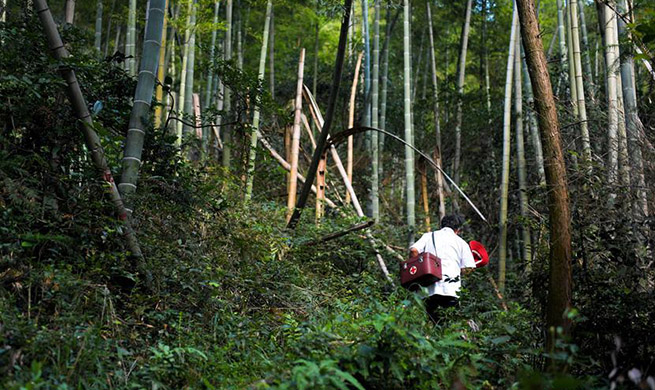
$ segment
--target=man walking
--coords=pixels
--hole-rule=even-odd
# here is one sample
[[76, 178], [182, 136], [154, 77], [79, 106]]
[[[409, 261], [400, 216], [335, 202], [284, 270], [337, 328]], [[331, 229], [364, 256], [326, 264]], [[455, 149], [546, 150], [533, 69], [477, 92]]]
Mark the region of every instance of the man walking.
[[432, 253], [441, 259], [442, 279], [429, 286], [428, 291], [429, 296], [425, 299], [426, 310], [433, 321], [437, 323], [437, 312], [439, 307], [447, 308], [458, 305], [458, 295], [461, 285], [461, 274], [463, 269], [465, 275], [477, 266], [469, 246], [459, 235], [461, 231], [464, 220], [460, 215], [453, 214], [444, 216], [441, 221], [441, 230], [426, 233], [410, 247], [410, 258], [424, 252]]

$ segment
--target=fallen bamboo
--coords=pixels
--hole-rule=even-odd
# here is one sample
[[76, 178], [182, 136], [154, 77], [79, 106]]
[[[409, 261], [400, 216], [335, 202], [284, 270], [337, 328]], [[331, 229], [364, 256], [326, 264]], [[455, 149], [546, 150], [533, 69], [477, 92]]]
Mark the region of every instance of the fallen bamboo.
[[[269, 153], [285, 170], [290, 171], [291, 167], [289, 163], [264, 139], [261, 134], [258, 134], [258, 139], [264, 147]], [[328, 198], [325, 198], [325, 201], [328, 206], [336, 209], [338, 206], [332, 201]], [[305, 177], [299, 173], [297, 177], [300, 182], [305, 183]], [[311, 191], [316, 195], [316, 187], [312, 184]]]
[[[358, 216], [364, 216], [364, 214], [360, 204], [356, 196], [350, 180], [348, 178], [347, 172], [345, 170], [339, 155], [336, 149], [333, 145], [330, 145], [330, 151], [334, 161], [347, 189], [351, 196], [353, 204]], [[313, 118], [321, 128], [323, 125], [324, 121], [317, 104], [307, 86], [303, 86], [303, 94], [309, 104], [310, 112]], [[328, 134], [328, 140], [331, 138]]]
[[337, 232], [329, 234], [320, 238], [316, 240], [313, 240], [303, 244], [304, 245], [313, 245], [329, 241], [335, 239], [339, 238], [348, 234], [349, 233], [368, 228], [374, 224], [375, 224], [375, 220], [369, 220], [367, 222], [355, 225], [347, 229]]

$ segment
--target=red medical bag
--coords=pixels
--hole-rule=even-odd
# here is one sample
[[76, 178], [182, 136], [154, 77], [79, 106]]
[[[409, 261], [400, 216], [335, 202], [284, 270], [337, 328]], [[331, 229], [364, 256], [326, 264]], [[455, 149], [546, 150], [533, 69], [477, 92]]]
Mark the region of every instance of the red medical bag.
[[426, 287], [442, 279], [441, 259], [433, 254], [427, 252], [423, 252], [400, 264], [400, 270], [401, 284], [403, 287], [413, 291], [418, 290], [421, 286]]

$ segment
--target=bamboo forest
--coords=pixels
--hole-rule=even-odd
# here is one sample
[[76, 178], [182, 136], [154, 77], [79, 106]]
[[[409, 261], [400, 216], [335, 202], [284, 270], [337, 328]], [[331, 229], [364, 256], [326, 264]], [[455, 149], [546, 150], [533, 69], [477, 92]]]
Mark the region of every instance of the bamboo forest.
[[55, 389], [453, 389], [655, 389], [655, 0], [0, 0], [0, 388], [10, 390]]

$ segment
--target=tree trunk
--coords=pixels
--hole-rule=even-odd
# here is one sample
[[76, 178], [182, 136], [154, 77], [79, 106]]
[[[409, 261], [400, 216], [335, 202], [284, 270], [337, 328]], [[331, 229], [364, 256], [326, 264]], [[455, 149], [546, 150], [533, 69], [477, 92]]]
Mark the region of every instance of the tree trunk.
[[499, 267], [498, 286], [502, 294], [505, 290], [507, 247], [507, 230], [508, 200], [509, 184], [511, 141], [511, 101], [514, 60], [516, 49], [518, 23], [517, 9], [515, 4], [513, 13], [507, 64], [504, 104], [503, 129], [503, 145], [502, 164], [500, 194], [501, 192], [500, 205], [499, 228]]
[[139, 171], [142, 162], [141, 160], [146, 128], [150, 118], [150, 108], [155, 82], [155, 72], [158, 66], [165, 12], [165, 0], [150, 0], [150, 7], [147, 11], [149, 16], [149, 20], [146, 26], [142, 60], [132, 109], [129, 122], [122, 164], [121, 182], [118, 187], [125, 200], [129, 215], [132, 211], [130, 197], [136, 190]]
[[468, 0], [466, 9], [465, 20], [462, 30], [460, 45], [460, 52], [458, 70], [457, 99], [457, 113], [455, 135], [455, 147], [454, 170], [453, 174], [455, 182], [459, 184], [460, 178], [461, 142], [462, 122], [463, 120], [462, 115], [463, 95], [465, 79], [466, 57], [467, 53], [469, 30], [470, 32], [470, 24], [472, 5], [472, 0]]
[[[373, 57], [372, 92], [372, 96], [371, 100], [372, 104], [372, 113], [371, 124], [373, 128], [378, 128], [378, 120], [379, 64], [379, 33], [380, 11], [380, 0], [374, 0], [374, 28], [373, 51]], [[373, 131], [371, 135], [372, 161], [371, 167], [372, 171], [371, 176], [371, 203], [372, 217], [374, 221], [378, 222], [380, 217], [379, 202], [379, 178], [378, 165], [379, 155], [378, 132]]]
[[[433, 108], [434, 114], [436, 148], [439, 157], [436, 161], [440, 168], [441, 154], [441, 133], [439, 109], [439, 101], [438, 84], [436, 62], [434, 44], [434, 39], [431, 10], [429, 2], [426, 3], [427, 11], [429, 40], [430, 46], [429, 45], [433, 90], [433, 94], [434, 104]], [[439, 221], [445, 216], [445, 204], [443, 190], [443, 181], [441, 172], [438, 169], [436, 172], [438, 185], [437, 190], [439, 202]], [[487, 87], [488, 89], [488, 73], [487, 71]], [[489, 92], [487, 88], [487, 95]], [[490, 100], [488, 102], [490, 106]]]
[[[232, 57], [232, 24], [233, 0], [227, 0], [226, 11], [226, 32], [224, 42], [224, 60], [229, 62]], [[231, 126], [223, 126], [223, 144], [222, 165], [229, 170], [231, 163]], [[231, 91], [229, 87], [222, 82], [223, 96], [223, 109], [226, 114], [221, 116], [229, 121], [231, 106]]]
[[405, 127], [404, 131], [405, 141], [408, 145], [405, 145], [405, 168], [406, 190], [406, 199], [408, 234], [408, 241], [410, 245], [414, 242], [415, 226], [415, 200], [414, 183], [415, 179], [414, 170], [414, 155], [413, 151], [409, 145], [413, 145], [411, 111], [411, 69], [410, 46], [410, 38], [411, 34], [409, 24], [410, 5], [409, 0], [403, 0], [404, 18], [403, 23], [404, 27], [403, 46], [404, 70], [404, 117]]
[[[252, 191], [254, 176], [255, 165], [259, 126], [260, 116], [259, 104], [256, 104], [253, 119], [250, 150], [248, 162], [247, 180], [245, 197], [246, 203], [252, 198]], [[269, 34], [272, 11], [272, 0], [268, 0], [267, 5], [262, 42], [262, 46], [260, 54], [259, 71], [258, 78], [261, 83], [264, 83], [265, 67], [269, 38]]]
[[[300, 132], [302, 108], [303, 77], [304, 69], [305, 49], [301, 49], [298, 70], [298, 77], [294, 107], [294, 120], [292, 133], [291, 154], [290, 164], [291, 164], [289, 192], [287, 206], [287, 220], [290, 221], [296, 205], [297, 182], [298, 168], [298, 154], [300, 143]], [[317, 184], [317, 198], [320, 191], [320, 189]]]
[[522, 220], [521, 226], [522, 234], [522, 249], [521, 256], [526, 265], [526, 269], [530, 271], [531, 265], [531, 249], [532, 247], [531, 242], [530, 229], [528, 224], [529, 212], [527, 189], [527, 174], [524, 147], [523, 110], [522, 101], [522, 70], [521, 41], [517, 38], [516, 45], [514, 63], [515, 117], [516, 141], [519, 195], [519, 203]]
[[566, 170], [561, 144], [561, 139], [556, 105], [553, 95], [545, 56], [542, 44], [533, 0], [518, 0], [517, 2], [524, 46], [535, 99], [535, 108], [539, 121], [540, 132], [544, 148], [546, 172], [551, 241], [549, 283], [546, 313], [547, 336], [546, 351], [554, 351], [557, 334], [555, 330], [560, 326], [565, 336], [569, 334], [570, 321], [566, 313], [570, 307], [572, 294], [570, 217]]

